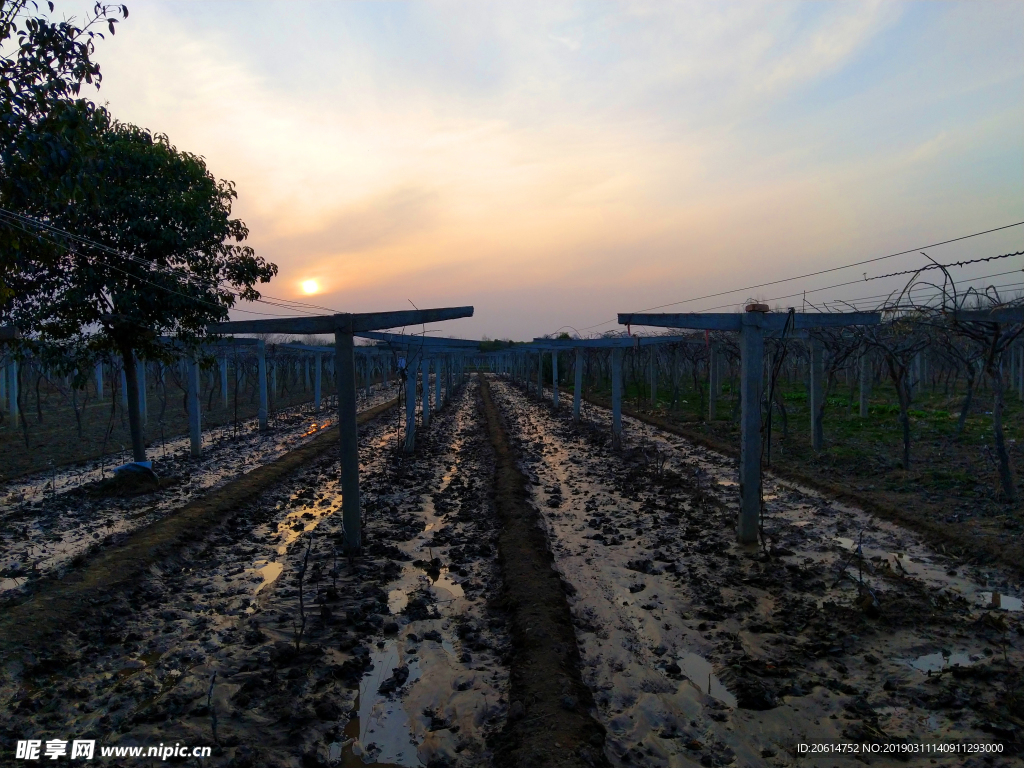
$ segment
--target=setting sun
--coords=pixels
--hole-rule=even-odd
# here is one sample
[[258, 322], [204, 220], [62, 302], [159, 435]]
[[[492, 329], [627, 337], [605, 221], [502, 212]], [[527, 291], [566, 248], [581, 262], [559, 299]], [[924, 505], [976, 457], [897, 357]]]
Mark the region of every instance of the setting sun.
[[309, 279], [311, 280], [306, 280], [301, 283], [302, 290], [307, 294], [313, 294], [317, 293], [320, 289], [318, 281], [313, 279]]

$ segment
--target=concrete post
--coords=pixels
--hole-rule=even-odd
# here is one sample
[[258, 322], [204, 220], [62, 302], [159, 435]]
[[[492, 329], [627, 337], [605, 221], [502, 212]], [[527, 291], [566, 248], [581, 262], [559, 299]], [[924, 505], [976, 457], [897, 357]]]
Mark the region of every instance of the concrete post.
[[650, 402], [652, 409], [657, 407], [657, 351], [653, 346], [650, 351], [649, 369], [650, 383]]
[[188, 410], [191, 457], [199, 457], [202, 453], [201, 421], [199, 392], [200, 390], [200, 369], [196, 359], [191, 358], [188, 361], [187, 378]]
[[553, 407], [557, 409], [559, 405], [558, 372], [558, 351], [551, 351], [552, 369], [552, 387], [553, 391], [552, 400]]
[[421, 407], [422, 411], [422, 424], [425, 430], [429, 426], [431, 413], [430, 398], [430, 386], [429, 382], [430, 368], [430, 360], [424, 354], [421, 365], [421, 370], [422, 380], [421, 385], [422, 403]]
[[268, 429], [268, 405], [267, 382], [267, 371], [265, 341], [260, 340], [257, 345], [258, 381], [259, 398], [258, 417], [258, 422], [260, 431], [264, 431]]
[[1019, 397], [1024, 398], [1024, 348], [1018, 346], [1017, 349], [1018, 353], [1017, 357], [1018, 365], [1016, 373], [1017, 382], [1016, 383]]
[[710, 422], [717, 418], [717, 403], [720, 386], [720, 377], [719, 354], [715, 346], [710, 344], [708, 365], [709, 377], [709, 405], [708, 418]]
[[871, 373], [870, 358], [866, 349], [861, 355], [860, 359], [859, 382], [860, 389], [859, 396], [859, 416], [862, 418], [867, 418], [869, 414], [869, 404], [871, 384]]
[[672, 394], [671, 398], [672, 404], [675, 409], [679, 409], [681, 403], [680, 390], [679, 363], [680, 351], [678, 345], [673, 348], [671, 380], [672, 388]]
[[821, 422], [821, 412], [824, 396], [824, 382], [823, 351], [821, 343], [817, 340], [812, 338], [809, 343], [810, 359], [810, 375], [809, 400], [811, 415], [811, 425], [812, 447], [816, 452], [823, 449], [823, 426]]
[[365, 366], [365, 397], [368, 401], [371, 395], [373, 368], [373, 360], [367, 355]]
[[406, 429], [404, 449], [405, 453], [413, 453], [415, 446], [415, 411], [417, 395], [417, 378], [416, 369], [411, 365], [411, 361], [407, 357], [406, 364]]
[[[126, 375], [122, 365], [120, 372], [121, 380], [121, 384], [122, 404], [126, 412], [128, 408], [128, 399]], [[188, 375], [186, 368], [186, 376]]]
[[740, 334], [741, 360], [740, 394], [741, 402], [741, 438], [739, 467], [740, 509], [737, 537], [740, 543], [756, 543], [758, 538], [760, 507], [761, 459], [761, 402], [763, 379], [763, 357], [764, 349], [763, 334], [760, 324], [764, 318], [761, 313], [749, 312], [742, 317], [743, 324]]
[[18, 361], [12, 357], [9, 361], [6, 368], [7, 372], [7, 386], [8, 408], [11, 418], [12, 427], [18, 427], [20, 422], [20, 418], [18, 398]]
[[621, 348], [614, 348], [611, 354], [611, 370], [612, 410], [612, 444], [615, 449], [621, 448], [622, 442], [622, 418], [621, 414], [622, 398], [622, 368], [623, 352]]
[[279, 366], [277, 358], [275, 356], [271, 366], [271, 391], [276, 400], [279, 394], [278, 383], [278, 379], [277, 375]]
[[315, 411], [319, 413], [321, 406], [322, 380], [322, 355], [316, 352], [315, 357], [314, 384], [314, 399]]
[[335, 331], [335, 364], [338, 404], [339, 442], [341, 473], [343, 524], [344, 533], [343, 548], [347, 555], [353, 556], [361, 552], [361, 527], [358, 440], [354, 339], [351, 333]]
[[584, 358], [584, 352], [583, 348], [576, 348], [575, 353], [574, 388], [573, 411], [573, 421], [578, 423], [580, 419]]
[[228, 361], [226, 356], [222, 356], [219, 363], [223, 407], [227, 408], [229, 404], [228, 373]]
[[103, 398], [104, 386], [103, 366], [102, 362], [97, 362], [95, 366], [95, 378], [98, 398]]
[[442, 377], [443, 359], [439, 357], [435, 359], [434, 367], [435, 369], [435, 379], [434, 383], [435, 393], [434, 397], [435, 409], [439, 411], [442, 406]]

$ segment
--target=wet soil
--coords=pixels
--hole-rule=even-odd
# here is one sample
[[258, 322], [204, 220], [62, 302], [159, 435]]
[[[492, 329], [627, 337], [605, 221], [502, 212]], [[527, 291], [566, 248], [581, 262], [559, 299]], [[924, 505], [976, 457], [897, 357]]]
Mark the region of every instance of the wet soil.
[[[67, 388], [45, 380], [39, 381], [38, 398], [34, 374], [29, 382], [23, 379], [21, 387], [23, 422], [15, 428], [8, 412], [0, 413], [0, 452], [6, 459], [0, 467], [0, 483], [32, 473], [98, 458], [104, 452], [125, 454], [125, 446], [132, 445], [121, 393], [112, 391], [107, 381], [105, 398], [97, 399], [94, 384], [90, 379], [86, 391], [77, 393], [78, 417]], [[183, 382], [168, 383], [166, 396], [151, 376], [147, 382], [149, 412], [144, 434], [146, 443], [153, 453], [160, 454], [166, 445], [188, 434], [189, 424]], [[240, 387], [236, 413], [234, 392], [226, 408], [220, 395], [219, 380], [212, 385], [208, 376], [203, 374], [201, 401], [204, 428], [225, 427], [232, 431], [248, 432], [254, 428], [259, 403], [254, 388], [248, 385]], [[277, 426], [278, 417], [312, 400], [312, 391], [294, 384], [271, 398], [269, 419], [272, 427]]]
[[559, 766], [604, 765], [604, 730], [591, 715], [594, 705], [591, 693], [580, 677], [580, 658], [566, 594], [571, 588], [556, 571], [539, 513], [530, 503], [526, 478], [519, 469], [486, 380], [482, 380], [481, 403], [496, 461], [495, 488], [497, 510], [503, 526], [498, 541], [498, 555], [504, 581], [503, 602], [511, 610], [514, 651], [511, 661], [511, 703], [508, 724], [495, 742], [498, 747], [496, 764], [510, 766]]
[[[221, 523], [222, 518], [317, 456], [337, 448], [337, 429], [327, 429], [303, 446], [189, 503], [130, 535], [122, 542], [101, 550], [62, 578], [37, 582], [30, 599], [15, 605], [9, 605], [0, 619], [0, 650], [34, 646], [49, 634], [62, 626], [93, 600], [137, 577], [168, 554], [189, 543], [202, 540], [210, 528]], [[396, 406], [396, 400], [358, 414], [357, 423], [367, 423]]]
[[[580, 643], [584, 679], [594, 693], [599, 719], [607, 727], [606, 754], [614, 765], [854, 765], [853, 755], [802, 756], [799, 743], [1000, 743], [1001, 756], [933, 755], [926, 759], [948, 765], [1017, 765], [1024, 722], [1021, 586], [1016, 572], [968, 561], [932, 548], [918, 535], [805, 487], [770, 477], [766, 483], [766, 548], [736, 545], [737, 481], [734, 460], [627, 417], [623, 452], [610, 450], [610, 419], [603, 409], [589, 408], [583, 425], [574, 427], [565, 408], [557, 412], [502, 381], [491, 388], [544, 519], [558, 570], [573, 589], [569, 598]], [[897, 764], [896, 759], [872, 755], [871, 764]]]
[[[216, 744], [211, 764], [234, 766], [315, 766], [324, 765], [477, 766], [492, 761], [487, 738], [504, 723], [507, 707], [506, 658], [509, 651], [505, 614], [495, 599], [501, 579], [493, 557], [498, 525], [489, 491], [494, 461], [472, 397], [463, 393], [435, 414], [429, 429], [420, 429], [415, 455], [403, 455], [397, 420], [375, 419], [360, 429], [361, 492], [364, 504], [364, 553], [350, 562], [341, 556], [341, 497], [336, 454], [323, 450], [246, 499], [238, 499], [202, 537], [184, 537], [133, 577], [96, 590], [58, 629], [26, 652], [4, 652], [0, 699], [0, 749], [6, 755], [18, 738], [95, 738], [103, 745]], [[105, 765], [140, 764], [107, 759]]]
[[[101, 745], [214, 744], [213, 765], [237, 768], [369, 765], [438, 768], [496, 765], [849, 766], [863, 762], [848, 754], [802, 755], [800, 743], [1000, 744], [1001, 754], [918, 756], [930, 765], [1008, 766], [1020, 764], [1024, 723], [1024, 596], [1018, 571], [970, 558], [830, 495], [776, 476], [766, 480], [765, 547], [739, 547], [734, 540], [737, 495], [734, 459], [626, 416], [624, 449], [611, 450], [608, 412], [589, 406], [581, 425], [495, 377], [469, 383], [420, 430], [414, 454], [403, 454], [398, 416], [366, 421], [359, 432], [365, 552], [351, 561], [343, 557], [337, 453], [314, 448], [331, 434], [306, 436], [288, 470], [256, 469], [192, 502], [196, 524], [170, 529], [154, 543], [136, 529], [129, 558], [98, 555], [4, 614], [0, 634], [0, 753], [5, 759], [17, 739], [97, 739]], [[217, 493], [266, 471], [265, 483], [213, 508]], [[104, 766], [140, 765], [142, 760], [104, 759]], [[871, 765], [904, 764], [893, 757], [874, 755]]]
[[[1024, 518], [1020, 505], [1009, 505], [995, 497], [995, 491], [982, 492], [981, 478], [994, 474], [994, 460], [988, 447], [949, 439], [917, 440], [914, 444], [914, 467], [908, 472], [897, 467], [880, 449], [840, 450], [841, 446], [830, 446], [831, 450], [816, 452], [810, 449], [807, 435], [795, 433], [786, 441], [779, 440], [771, 462], [774, 473], [814, 487], [925, 535], [937, 545], [956, 551], [960, 556], [982, 562], [996, 562], [1024, 573]], [[709, 423], [683, 419], [680, 415], [664, 409], [653, 411], [624, 406], [623, 413], [730, 456], [739, 456], [738, 424], [722, 419]], [[1015, 466], [1020, 466], [1024, 458], [1022, 446], [1011, 439], [1008, 448]], [[610, 408], [609, 400], [590, 396], [589, 400], [602, 408]]]
[[[278, 414], [269, 430], [261, 432], [255, 427], [237, 432], [230, 426], [204, 430], [202, 457], [191, 457], [188, 436], [170, 441], [158, 452], [150, 453], [160, 486], [144, 483], [127, 489], [122, 482], [112, 482], [110, 466], [117, 461], [113, 456], [23, 477], [0, 486], [0, 602], [18, 601], [38, 586], [38, 581], [80, 564], [104, 547], [123, 542], [128, 534], [151, 524], [227, 482], [244, 475], [305, 444], [333, 425], [335, 416], [325, 410], [317, 413], [309, 403]], [[364, 411], [395, 398], [395, 388], [378, 387], [359, 404]]]

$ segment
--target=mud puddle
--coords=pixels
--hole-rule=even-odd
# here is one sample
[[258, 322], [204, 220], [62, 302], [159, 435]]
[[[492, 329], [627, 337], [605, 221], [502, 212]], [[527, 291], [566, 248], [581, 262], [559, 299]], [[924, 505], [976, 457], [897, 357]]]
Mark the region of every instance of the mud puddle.
[[[125, 458], [117, 454], [74, 467], [21, 478], [0, 487], [0, 538], [4, 550], [0, 558], [0, 600], [14, 596], [36, 579], [63, 568], [94, 547], [105, 545], [168, 514], [204, 493], [269, 462], [304, 443], [333, 423], [329, 412], [316, 413], [309, 403], [276, 414], [272, 430], [262, 433], [248, 421], [237, 434], [231, 424], [204, 431], [204, 455], [198, 459], [191, 458], [188, 436], [176, 438], [148, 451], [160, 476], [179, 478], [170, 487], [135, 497], [97, 497], [83, 492], [84, 486], [111, 475], [111, 467]], [[368, 408], [391, 398], [394, 389], [377, 387], [365, 404]]]
[[[1005, 752], [995, 763], [1009, 765], [1019, 748], [1018, 712], [1002, 692], [1020, 684], [1022, 626], [1015, 611], [991, 607], [993, 591], [1016, 599], [1021, 586], [1002, 570], [957, 561], [924, 545], [917, 536], [815, 492], [767, 478], [766, 548], [735, 545], [736, 494], [735, 462], [626, 417], [624, 451], [609, 449], [610, 417], [602, 409], [588, 408], [589, 423], [575, 429], [565, 408], [559, 415], [507, 383], [496, 382], [491, 387], [519, 444], [523, 470], [532, 478], [534, 505], [543, 511], [557, 566], [575, 590], [571, 600], [586, 679], [608, 731], [607, 754], [615, 765], [725, 765], [854, 764], [850, 758], [812, 760], [797, 751], [798, 743], [919, 739], [923, 722], [932, 741], [1002, 742]], [[962, 758], [935, 755], [939, 764], [960, 764]]]
[[[486, 606], [495, 585], [491, 558], [481, 552], [492, 535], [484, 478], [491, 476], [475, 446], [477, 427], [461, 396], [436, 415], [415, 456], [401, 456], [397, 418], [380, 418], [359, 431], [366, 545], [363, 556], [350, 561], [340, 555], [341, 521], [337, 458], [324, 453], [287, 481], [270, 489], [200, 541], [151, 568], [145, 578], [99, 599], [91, 612], [22, 662], [8, 662], [0, 686], [0, 732], [42, 738], [95, 738], [102, 744], [213, 743], [213, 713], [217, 718], [218, 764], [295, 766], [339, 764], [350, 754], [361, 765], [388, 759], [400, 764], [478, 765], [487, 761], [486, 733], [501, 723], [504, 711], [503, 624]], [[408, 585], [406, 604], [392, 614], [387, 598], [413, 561], [423, 559], [431, 567]], [[382, 694], [379, 676], [395, 685]], [[399, 681], [394, 672], [403, 665], [409, 674]], [[446, 487], [437, 480], [450, 472]], [[435, 526], [426, 534], [426, 516]]]

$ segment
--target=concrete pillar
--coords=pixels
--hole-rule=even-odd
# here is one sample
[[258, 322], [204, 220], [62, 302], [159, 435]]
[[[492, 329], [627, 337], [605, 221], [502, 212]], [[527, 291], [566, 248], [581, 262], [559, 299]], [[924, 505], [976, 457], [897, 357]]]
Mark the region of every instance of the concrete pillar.
[[417, 395], [417, 378], [416, 369], [411, 365], [411, 361], [407, 358], [405, 367], [406, 373], [406, 428], [404, 449], [406, 453], [410, 453], [414, 451], [415, 445], [415, 411]]
[[373, 361], [367, 354], [364, 368], [365, 376], [365, 398], [369, 400], [371, 393], [373, 369]]
[[277, 373], [279, 368], [277, 357], [272, 361], [271, 370], [271, 391], [276, 400], [279, 394]]
[[[128, 397], [126, 376], [122, 365], [120, 372], [121, 384], [122, 404], [126, 412], [128, 408]], [[186, 376], [188, 375], [186, 368]]]
[[862, 418], [867, 418], [869, 414], [869, 405], [871, 385], [871, 372], [870, 357], [866, 349], [861, 355], [860, 359], [859, 376], [859, 416]]
[[680, 390], [679, 363], [680, 351], [678, 345], [673, 347], [671, 380], [672, 388], [672, 405], [678, 410], [681, 404]]
[[611, 353], [611, 370], [612, 410], [612, 444], [615, 449], [621, 448], [622, 442], [622, 372], [623, 350], [619, 348], [614, 348]]
[[202, 453], [201, 418], [199, 393], [200, 389], [200, 368], [197, 359], [189, 358], [187, 365], [187, 386], [189, 426], [191, 457], [200, 457]]
[[341, 471], [343, 526], [344, 531], [343, 548], [346, 554], [354, 556], [361, 551], [361, 527], [358, 440], [354, 338], [351, 333], [335, 331], [335, 366], [337, 387], [340, 461]]
[[576, 348], [575, 353], [574, 388], [573, 411], [573, 422], [579, 423], [580, 417], [583, 377], [584, 355], [584, 350], [581, 348]]
[[13, 427], [18, 427], [20, 418], [18, 398], [18, 361], [12, 357], [9, 361], [6, 367], [7, 377], [7, 388], [8, 410], [11, 417], [11, 422]]
[[1018, 354], [1017, 385], [1018, 395], [1022, 398], [1024, 398], [1024, 348], [1017, 346]]
[[810, 359], [810, 382], [808, 399], [811, 413], [811, 427], [812, 447], [816, 452], [823, 449], [823, 428], [820, 415], [824, 397], [824, 382], [823, 351], [821, 343], [817, 340], [812, 338], [809, 343]]
[[442, 399], [442, 378], [443, 358], [439, 357], [435, 359], [435, 379], [434, 384], [435, 390], [434, 401], [436, 410], [440, 410], [443, 402]]
[[558, 358], [559, 352], [556, 350], [551, 352], [552, 368], [552, 387], [553, 391], [552, 400], [553, 406], [556, 410], [559, 405], [558, 372]]
[[719, 353], [714, 345], [709, 345], [709, 351], [708, 367], [709, 377], [709, 405], [708, 418], [710, 422], [717, 418], [717, 402], [720, 389], [720, 376]]
[[741, 438], [739, 468], [740, 506], [737, 536], [740, 543], [757, 543], [760, 509], [761, 463], [761, 402], [763, 379], [763, 361], [764, 347], [763, 334], [760, 324], [764, 318], [761, 313], [750, 312], [743, 315], [743, 324], [740, 334], [741, 362], [740, 390], [741, 406]]
[[657, 352], [655, 347], [652, 347], [649, 365], [650, 387], [651, 392], [650, 403], [652, 408], [656, 408], [657, 402]]
[[421, 407], [422, 413], [422, 424], [424, 428], [428, 428], [430, 421], [430, 387], [429, 383], [430, 365], [430, 360], [424, 354], [421, 364], [421, 370], [422, 380], [421, 385], [422, 403]]
[[257, 345], [258, 381], [259, 400], [258, 415], [258, 422], [260, 431], [264, 431], [268, 429], [268, 404], [267, 381], [267, 371], [265, 341], [260, 340]]
[[315, 359], [314, 382], [314, 399], [315, 411], [319, 412], [321, 407], [322, 377], [322, 357], [320, 353], [315, 353]]
[[95, 378], [98, 398], [102, 398], [104, 390], [103, 362], [101, 361], [96, 363], [95, 368]]
[[227, 408], [229, 404], [228, 373], [228, 361], [226, 356], [222, 356], [219, 362], [220, 378], [221, 382], [222, 398], [223, 407]]

